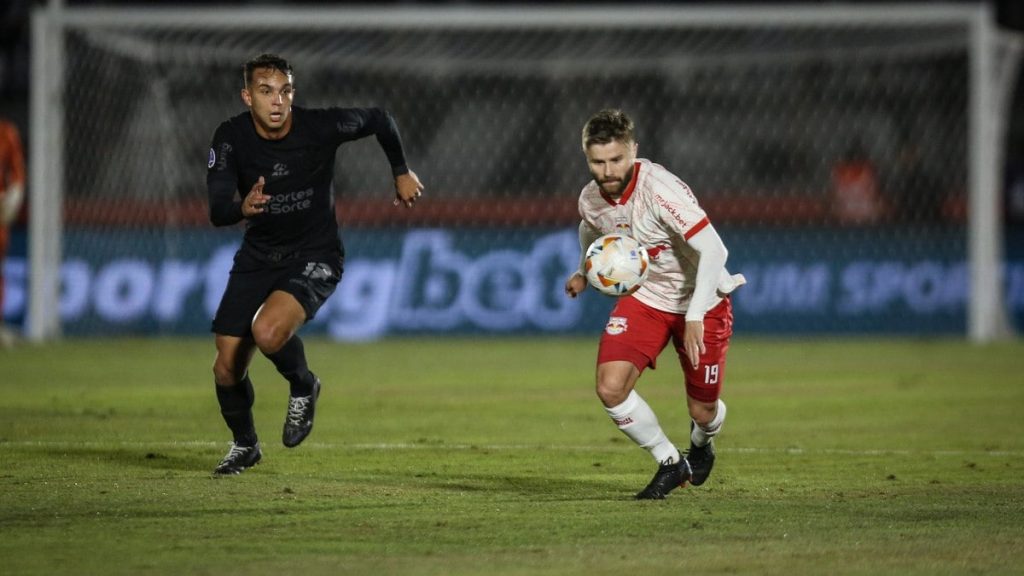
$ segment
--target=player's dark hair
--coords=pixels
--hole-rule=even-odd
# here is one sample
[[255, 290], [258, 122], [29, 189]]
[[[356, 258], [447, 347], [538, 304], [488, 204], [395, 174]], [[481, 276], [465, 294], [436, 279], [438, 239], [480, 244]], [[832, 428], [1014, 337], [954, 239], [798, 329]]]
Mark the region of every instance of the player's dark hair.
[[606, 144], [616, 140], [625, 143], [634, 142], [634, 123], [625, 113], [617, 109], [604, 109], [593, 115], [584, 126], [582, 133], [582, 142], [584, 151], [594, 144]]
[[267, 69], [280, 71], [286, 75], [292, 75], [293, 71], [291, 65], [283, 58], [274, 54], [264, 53], [250, 60], [243, 65], [243, 77], [245, 86], [249, 86], [253, 79], [253, 74], [256, 69]]

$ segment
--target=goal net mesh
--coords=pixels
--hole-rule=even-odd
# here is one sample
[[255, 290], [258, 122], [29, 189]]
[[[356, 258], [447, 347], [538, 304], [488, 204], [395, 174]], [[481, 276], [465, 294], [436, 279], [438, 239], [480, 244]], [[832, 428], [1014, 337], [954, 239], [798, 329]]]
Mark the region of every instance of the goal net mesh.
[[[507, 249], [525, 229], [575, 230], [577, 193], [589, 178], [580, 147], [580, 129], [590, 115], [605, 107], [623, 108], [636, 120], [640, 155], [662, 164], [691, 186], [731, 250], [731, 267], [746, 273], [752, 283], [736, 296], [737, 313], [765, 331], [868, 330], [907, 323], [906, 332], [963, 329], [963, 295], [948, 285], [962, 280], [965, 255], [969, 78], [966, 24], [663, 23], [594, 27], [550, 22], [540, 26], [495, 22], [482, 26], [375, 26], [165, 27], [155, 20], [151, 25], [70, 26], [65, 36], [65, 229], [74, 242], [130, 259], [130, 244], [146, 245], [145, 257], [201, 261], [210, 245], [188, 239], [212, 229], [206, 218], [205, 174], [209, 141], [218, 123], [243, 110], [241, 63], [263, 52], [280, 53], [294, 66], [297, 106], [380, 106], [391, 111], [400, 126], [410, 164], [426, 185], [425, 199], [410, 212], [392, 208], [393, 188], [386, 159], [373, 138], [342, 146], [336, 171], [337, 207], [347, 244], [361, 235], [425, 229], [475, 231], [496, 250]], [[155, 315], [129, 329], [181, 331], [180, 321]], [[85, 312], [76, 331], [111, 330], [90, 325]]]

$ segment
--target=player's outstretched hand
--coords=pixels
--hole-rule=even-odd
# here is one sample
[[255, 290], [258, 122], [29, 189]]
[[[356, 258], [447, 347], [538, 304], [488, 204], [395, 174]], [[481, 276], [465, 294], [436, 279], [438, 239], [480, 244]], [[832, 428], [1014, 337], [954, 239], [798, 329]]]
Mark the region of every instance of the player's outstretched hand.
[[243, 200], [242, 205], [242, 211], [243, 217], [248, 218], [262, 213], [265, 211], [269, 196], [263, 194], [265, 182], [264, 177], [260, 176], [258, 180], [252, 187], [250, 191]]
[[410, 209], [422, 195], [424, 187], [415, 173], [411, 170], [405, 174], [400, 175], [395, 178], [396, 197], [393, 203], [396, 206], [403, 204]]
[[566, 294], [572, 298], [575, 298], [587, 288], [587, 281], [583, 274], [576, 272], [566, 281], [565, 288]]

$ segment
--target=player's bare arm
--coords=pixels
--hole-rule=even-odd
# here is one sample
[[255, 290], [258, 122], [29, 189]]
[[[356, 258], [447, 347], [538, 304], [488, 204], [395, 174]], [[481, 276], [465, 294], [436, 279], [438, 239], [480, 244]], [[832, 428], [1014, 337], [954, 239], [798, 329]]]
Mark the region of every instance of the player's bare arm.
[[583, 260], [584, 260], [587, 247], [601, 235], [600, 231], [588, 224], [586, 220], [581, 220], [578, 229], [578, 236], [581, 250], [580, 257], [580, 264], [578, 270], [573, 273], [567, 281], [565, 287], [566, 294], [572, 298], [575, 298], [586, 289], [588, 283], [583, 272], [584, 266]]
[[266, 208], [266, 204], [269, 200], [269, 196], [263, 194], [265, 182], [264, 177], [260, 176], [258, 180], [253, 186], [242, 202], [242, 211], [243, 217], [248, 218], [263, 213]]
[[396, 197], [394, 201], [394, 205], [404, 204], [407, 208], [411, 208], [422, 195], [424, 187], [415, 173], [410, 170], [409, 172], [396, 176], [395, 179]]
[[587, 281], [584, 275], [581, 272], [577, 271], [570, 276], [565, 285], [565, 293], [572, 298], [575, 298], [587, 288]]

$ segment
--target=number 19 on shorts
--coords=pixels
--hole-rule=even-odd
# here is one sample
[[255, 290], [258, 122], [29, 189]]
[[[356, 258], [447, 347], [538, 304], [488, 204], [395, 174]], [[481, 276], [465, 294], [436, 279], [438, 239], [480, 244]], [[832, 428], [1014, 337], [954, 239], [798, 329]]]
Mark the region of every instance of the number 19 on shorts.
[[716, 385], [719, 380], [719, 376], [720, 372], [718, 363], [713, 365], [705, 365], [704, 383], [708, 385]]

